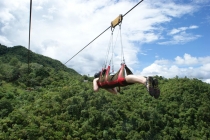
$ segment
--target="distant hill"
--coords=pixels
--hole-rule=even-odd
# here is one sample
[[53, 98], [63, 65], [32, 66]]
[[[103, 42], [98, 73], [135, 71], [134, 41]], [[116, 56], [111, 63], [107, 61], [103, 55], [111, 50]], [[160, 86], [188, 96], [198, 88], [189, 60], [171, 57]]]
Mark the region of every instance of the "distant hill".
[[[79, 75], [76, 71], [72, 69], [67, 67], [59, 61], [42, 55], [35, 53], [31, 51], [30, 50], [29, 61], [31, 63], [37, 63], [44, 66], [45, 67], [50, 67], [55, 69], [56, 70], [63, 70], [71, 74], [74, 74]], [[20, 46], [9, 47], [0, 44], [0, 58], [6, 61], [10, 61], [12, 57], [13, 58], [17, 58], [20, 61], [24, 63], [28, 63], [28, 49], [24, 48], [26, 47]]]
[[[15, 85], [25, 89], [27, 87], [47, 87], [52, 86], [57, 87], [62, 85], [65, 84], [67, 85], [70, 81], [79, 80], [83, 79], [83, 77], [74, 70], [70, 68], [67, 67], [59, 61], [39, 54], [29, 51], [25, 47], [21, 46], [8, 47], [0, 44], [0, 85], [2, 80], [8, 83], [15, 84]], [[29, 53], [29, 58], [28, 56]]]

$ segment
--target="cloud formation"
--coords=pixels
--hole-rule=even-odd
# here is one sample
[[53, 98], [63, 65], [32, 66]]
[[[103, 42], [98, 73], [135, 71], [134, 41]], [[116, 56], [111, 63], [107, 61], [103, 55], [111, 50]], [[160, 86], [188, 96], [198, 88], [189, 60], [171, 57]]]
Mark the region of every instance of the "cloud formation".
[[142, 72], [139, 72], [139, 74], [144, 75], [157, 75], [162, 76], [166, 78], [173, 78], [176, 76], [183, 77], [187, 76], [189, 78], [198, 78], [206, 82], [209, 82], [210, 78], [210, 56], [204, 57], [194, 57], [189, 54], [184, 54], [184, 57], [178, 56], [172, 60], [157, 60], [146, 68], [144, 68]]
[[[110, 22], [116, 18], [120, 14], [124, 14], [137, 3], [136, 1], [128, 0], [120, 1], [106, 0], [96, 1], [73, 0], [69, 1], [63, 0], [33, 0], [31, 38], [31, 50], [58, 60], [64, 63], [108, 27], [110, 26]], [[206, 1], [194, 1], [190, 3], [183, 3], [172, 0], [159, 1], [153, 0], [148, 0], [143, 2], [124, 17], [122, 25], [122, 40], [125, 54], [126, 63], [135, 71], [141, 71], [133, 68], [139, 64], [138, 55], [143, 55], [144, 53], [142, 46], [147, 43], [160, 42], [159, 44], [180, 44], [187, 43], [202, 36], [194, 34], [189, 31], [198, 29], [199, 25], [190, 25], [173, 29], [167, 28], [162, 25], [172, 22], [173, 18], [180, 18], [186, 15], [192, 14], [200, 8], [196, 5], [206, 3]], [[28, 42], [29, 10], [29, 0], [23, 0], [19, 1], [13, 0], [2, 0], [0, 3], [0, 43], [11, 47], [17, 45], [21, 45], [27, 48]], [[111, 34], [111, 30], [106, 32], [73, 59], [66, 64], [69, 67], [74, 69], [80, 73], [93, 75], [96, 71], [100, 70], [105, 60], [106, 51], [109, 44]], [[172, 65], [168, 65], [167, 62], [172, 60], [158, 60], [143, 70], [142, 74], [146, 74], [149, 72], [154, 74], [158, 73], [168, 77], [182, 73], [181, 76], [191, 71], [197, 70], [197, 68], [191, 67], [192, 62], [188, 61], [191, 54], [187, 54], [182, 57], [176, 57]], [[115, 48], [114, 59], [117, 66], [120, 64], [121, 58], [120, 41], [118, 36]], [[118, 31], [118, 26], [114, 32], [114, 41], [117, 37]], [[186, 63], [190, 63], [189, 68], [178, 67], [182, 65], [186, 65]], [[198, 68], [206, 69], [205, 68], [209, 65], [204, 64]], [[203, 59], [207, 62], [206, 58], [195, 58], [196, 60]], [[172, 37], [168, 40], [166, 40], [166, 36]], [[168, 31], [167, 36], [163, 33]], [[200, 72], [196, 71], [193, 76]], [[205, 71], [204, 69], [203, 76]]]
[[184, 44], [191, 41], [192, 41], [197, 39], [202, 36], [200, 35], [196, 35], [191, 33], [187, 33], [187, 30], [190, 30], [199, 28], [199, 27], [195, 25], [192, 25], [188, 27], [183, 27], [175, 28], [168, 32], [168, 35], [171, 37], [170, 40], [162, 42], [157, 43], [162, 45], [177, 44]]

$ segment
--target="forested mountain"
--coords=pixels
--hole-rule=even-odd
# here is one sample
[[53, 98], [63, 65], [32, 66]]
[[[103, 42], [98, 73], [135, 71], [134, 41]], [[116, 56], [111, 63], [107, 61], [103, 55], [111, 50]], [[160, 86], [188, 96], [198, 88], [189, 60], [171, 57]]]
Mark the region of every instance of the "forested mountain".
[[[0, 44], [0, 57], [1, 61], [5, 63], [9, 63], [10, 61], [14, 61], [14, 59], [16, 59], [22, 63], [28, 63], [28, 59], [30, 63], [36, 63], [45, 67], [55, 68], [53, 69], [57, 70], [61, 70], [66, 71], [73, 74], [78, 74], [75, 70], [68, 68], [59, 61], [57, 60], [52, 59], [48, 57], [29, 51], [30, 52], [28, 54], [28, 49], [22, 46], [7, 47], [5, 46]], [[29, 57], [28, 55], [29, 54]]]
[[[199, 139], [206, 140], [210, 139], [210, 84], [205, 83], [197, 79], [182, 78], [176, 77], [169, 79], [159, 76], [155, 76], [159, 81], [160, 85], [161, 95], [159, 99], [155, 99], [150, 96], [143, 85], [136, 84], [121, 88], [121, 93], [118, 95], [113, 95], [101, 89], [97, 94], [92, 89], [92, 77], [82, 76], [73, 70], [66, 68], [58, 61], [31, 52], [30, 74], [28, 76], [27, 53], [27, 49], [20, 46], [9, 48], [1, 45], [0, 50], [0, 139], [4, 140], [15, 139], [46, 140], [50, 139], [55, 140], [114, 140], [112, 139], [124, 140], [195, 140]], [[89, 82], [84, 82], [84, 78], [89, 80]], [[27, 87], [32, 87], [29, 91]]]
[[50, 85], [52, 82], [56, 82], [55, 76], [57, 75], [69, 77], [69, 76], [76, 77], [82, 77], [75, 70], [68, 68], [59, 61], [57, 60], [52, 59], [48, 57], [34, 53], [25, 48], [25, 47], [21, 46], [7, 47], [3, 45], [0, 45], [0, 79], [10, 82], [16, 83], [16, 84], [29, 87], [42, 86]]

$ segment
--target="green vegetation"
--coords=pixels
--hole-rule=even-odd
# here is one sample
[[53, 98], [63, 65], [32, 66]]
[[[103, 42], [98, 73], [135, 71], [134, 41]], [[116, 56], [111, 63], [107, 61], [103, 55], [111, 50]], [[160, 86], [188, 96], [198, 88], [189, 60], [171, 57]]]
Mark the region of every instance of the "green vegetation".
[[[92, 91], [92, 78], [87, 76], [82, 76], [73, 70], [66, 67], [56, 60], [36, 54], [31, 52], [30, 72], [28, 75], [27, 54], [27, 50], [23, 47], [19, 46], [8, 48], [0, 44], [0, 135], [0, 139], [35, 139], [39, 140], [50, 139], [78, 140], [82, 139], [87, 140], [110, 140], [114, 139], [123, 140], [138, 140], [142, 139], [149, 140], [164, 139], [169, 140], [184, 139], [182, 140], [195, 139], [202, 139], [206, 140], [210, 138], [210, 84], [205, 83], [197, 79], [181, 78], [176, 77], [171, 79], [167, 79], [160, 76], [155, 77], [159, 79], [161, 94], [159, 99], [152, 98], [147, 92], [144, 86], [137, 84], [121, 88], [121, 95], [113, 95], [103, 90], [96, 93]], [[89, 80], [89, 82], [84, 82], [84, 80]]]

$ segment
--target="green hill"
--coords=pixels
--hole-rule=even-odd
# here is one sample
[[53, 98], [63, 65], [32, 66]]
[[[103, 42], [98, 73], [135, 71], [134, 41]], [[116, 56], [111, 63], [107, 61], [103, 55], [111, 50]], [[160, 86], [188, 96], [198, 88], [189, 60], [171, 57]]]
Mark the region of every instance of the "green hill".
[[[67, 70], [63, 70], [62, 66], [57, 60], [52, 66], [50, 62], [54, 63], [52, 59], [36, 54], [31, 55], [39, 56], [36, 61], [31, 62], [31, 67], [29, 76], [27, 73], [28, 68], [26, 58], [21, 54], [27, 54], [27, 50], [20, 46], [12, 48], [8, 48], [4, 46], [0, 50], [0, 135], [0, 139], [4, 140], [29, 139], [43, 140], [47, 139], [58, 140], [111, 140], [115, 139], [120, 140], [195, 140], [199, 139], [206, 140], [210, 139], [210, 84], [205, 83], [197, 79], [181, 78], [177, 77], [169, 79], [159, 76], [155, 76], [159, 81], [160, 85], [161, 95], [159, 99], [155, 99], [150, 96], [143, 85], [136, 84], [121, 88], [121, 95], [113, 95], [101, 89], [96, 94], [92, 89], [92, 77], [88, 77], [90, 82], [84, 82], [83, 77], [71, 69]], [[27, 84], [28, 80], [32, 90], [26, 90]]]
[[0, 44], [0, 58], [4, 63], [12, 61], [10, 60], [16, 58], [22, 63], [28, 63], [28, 54], [29, 54], [29, 61], [31, 63], [36, 63], [45, 67], [49, 67], [53, 68], [57, 70], [63, 70], [68, 72], [72, 74], [78, 74], [75, 70], [68, 68], [59, 61], [39, 54], [37, 54], [33, 52], [29, 51], [29, 53], [28, 52], [28, 51], [29, 50], [22, 46], [7, 47], [5, 46]]
[[[3, 45], [0, 45], [0, 79], [1, 79], [7, 82], [10, 82], [17, 85], [22, 85], [23, 87], [28, 86], [33, 87], [40, 86], [44, 86], [51, 85], [52, 82], [56, 82], [56, 77], [57, 79], [60, 75], [60, 79], [62, 76], [62, 79], [66, 77], [79, 77], [77, 78], [82, 77], [75, 70], [68, 68], [59, 61], [50, 58], [39, 54], [34, 53], [30, 51], [30, 53], [26, 48], [21, 46], [7, 47]], [[29, 61], [29, 66], [28, 63], [28, 59]], [[29, 53], [29, 57], [28, 56]]]

